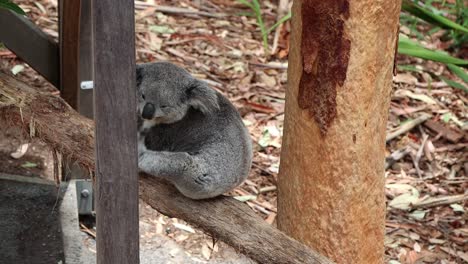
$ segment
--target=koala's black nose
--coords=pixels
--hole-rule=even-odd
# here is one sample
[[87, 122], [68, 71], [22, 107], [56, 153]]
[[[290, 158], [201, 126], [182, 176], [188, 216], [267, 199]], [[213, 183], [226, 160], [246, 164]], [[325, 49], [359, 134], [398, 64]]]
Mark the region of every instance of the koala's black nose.
[[154, 105], [150, 103], [146, 103], [146, 104], [143, 109], [142, 113], [142, 117], [145, 119], [152, 119], [155, 111], [155, 107]]

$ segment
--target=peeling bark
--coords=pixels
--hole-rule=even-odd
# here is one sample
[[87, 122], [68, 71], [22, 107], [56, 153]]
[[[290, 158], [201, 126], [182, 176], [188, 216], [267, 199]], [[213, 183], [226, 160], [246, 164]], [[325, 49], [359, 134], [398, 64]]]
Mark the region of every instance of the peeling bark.
[[350, 49], [350, 41], [346, 36], [344, 30], [344, 25], [345, 21], [349, 16], [349, 4], [347, 0], [333, 0], [329, 1], [315, 0], [303, 1], [302, 9], [300, 13], [302, 22], [302, 39], [301, 43], [302, 67], [302, 74], [299, 86], [298, 103], [299, 107], [303, 109], [307, 109], [318, 125], [322, 134], [325, 135], [331, 123], [336, 115], [336, 99], [337, 89], [342, 86], [346, 78]]

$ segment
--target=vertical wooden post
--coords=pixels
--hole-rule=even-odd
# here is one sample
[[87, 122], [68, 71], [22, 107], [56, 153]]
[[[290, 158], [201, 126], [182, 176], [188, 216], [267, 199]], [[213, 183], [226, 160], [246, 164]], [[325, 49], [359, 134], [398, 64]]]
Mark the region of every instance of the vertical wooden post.
[[[91, 0], [81, 0], [80, 25], [79, 52], [79, 81], [91, 81], [93, 73], [92, 52], [92, 27]], [[77, 106], [79, 113], [89, 118], [93, 118], [93, 90], [91, 89], [86, 90], [80, 89], [78, 96], [78, 106]]]
[[97, 264], [114, 264], [118, 263], [129, 264], [139, 263], [138, 201], [137, 142], [137, 134], [135, 57], [134, 4], [133, 0], [114, 1], [110, 0], [93, 1], [94, 71], [94, 103], [96, 127], [96, 167], [97, 191], [96, 203], [97, 211]]
[[59, 89], [61, 92], [61, 97], [71, 106], [76, 109], [78, 104], [79, 81], [78, 77], [79, 61], [80, 16], [81, 0], [59, 0], [59, 34], [60, 56], [60, 85]]
[[383, 263], [385, 210], [384, 183], [384, 157], [386, 124], [390, 98], [392, 74], [401, 1], [341, 0], [332, 1], [312, 0], [295, 0], [293, 9], [291, 49], [289, 57], [288, 86], [286, 97], [285, 123], [279, 180], [278, 213], [279, 228], [299, 240], [339, 263], [349, 263], [372, 264]]

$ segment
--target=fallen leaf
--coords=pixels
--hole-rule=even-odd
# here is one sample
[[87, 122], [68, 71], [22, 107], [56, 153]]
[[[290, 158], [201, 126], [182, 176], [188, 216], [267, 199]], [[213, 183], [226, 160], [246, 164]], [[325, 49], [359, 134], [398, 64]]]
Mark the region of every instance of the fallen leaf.
[[419, 253], [420, 251], [421, 253], [421, 245], [420, 247], [419, 243], [415, 242], [417, 243], [414, 243], [413, 248], [415, 251]]
[[183, 224], [177, 223], [173, 223], [174, 227], [178, 228], [178, 229], [186, 231], [190, 233], [195, 233], [195, 230], [189, 226]]
[[415, 211], [409, 214], [410, 217], [416, 219], [416, 220], [420, 220], [424, 219], [425, 215], [426, 215], [426, 211], [418, 210]]
[[211, 255], [211, 251], [207, 245], [205, 244], [203, 244], [202, 247], [201, 252], [204, 258], [208, 260], [210, 259]]
[[412, 92], [407, 90], [404, 90], [401, 92], [403, 96], [404, 95], [416, 100], [422, 101], [428, 104], [437, 104], [437, 103], [434, 99], [427, 95], [423, 94], [416, 94]]
[[256, 200], [257, 197], [254, 195], [245, 195], [243, 196], [234, 196], [233, 198], [239, 201], [244, 202], [252, 200]]
[[409, 73], [400, 73], [395, 76], [394, 75], [393, 81], [397, 83], [403, 83], [407, 84], [414, 85], [418, 82], [417, 78], [412, 75]]
[[456, 204], [450, 204], [450, 206], [453, 210], [455, 212], [463, 212], [461, 213], [465, 212], [464, 207], [462, 205]]
[[19, 65], [15, 65], [11, 70], [12, 74], [15, 75], [16, 75], [21, 72], [25, 69], [24, 65], [18, 64]]
[[149, 25], [149, 30], [156, 33], [166, 34], [170, 34], [175, 33], [175, 30], [167, 26], [155, 25], [151, 25], [150, 27]]
[[441, 245], [439, 244], [443, 244], [447, 241], [445, 240], [434, 238], [429, 238], [429, 242], [433, 244], [437, 244]]
[[16, 152], [11, 153], [10, 156], [15, 159], [18, 159], [22, 157], [27, 152], [29, 145], [29, 143], [27, 143], [19, 146], [15, 151]]
[[406, 210], [410, 209], [410, 205], [416, 203], [419, 199], [419, 192], [416, 188], [412, 188], [410, 192], [402, 194], [396, 197], [391, 201], [390, 200], [389, 206], [399, 209]]

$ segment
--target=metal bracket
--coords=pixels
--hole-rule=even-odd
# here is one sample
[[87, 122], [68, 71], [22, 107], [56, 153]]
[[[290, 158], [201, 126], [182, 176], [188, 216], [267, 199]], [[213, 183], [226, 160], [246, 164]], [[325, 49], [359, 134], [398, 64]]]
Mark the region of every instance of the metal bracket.
[[94, 198], [93, 185], [91, 180], [76, 180], [77, 201], [78, 205], [78, 214], [82, 216], [85, 215], [94, 215]]
[[80, 88], [84, 90], [93, 89], [94, 85], [93, 81], [82, 81], [80, 84]]

